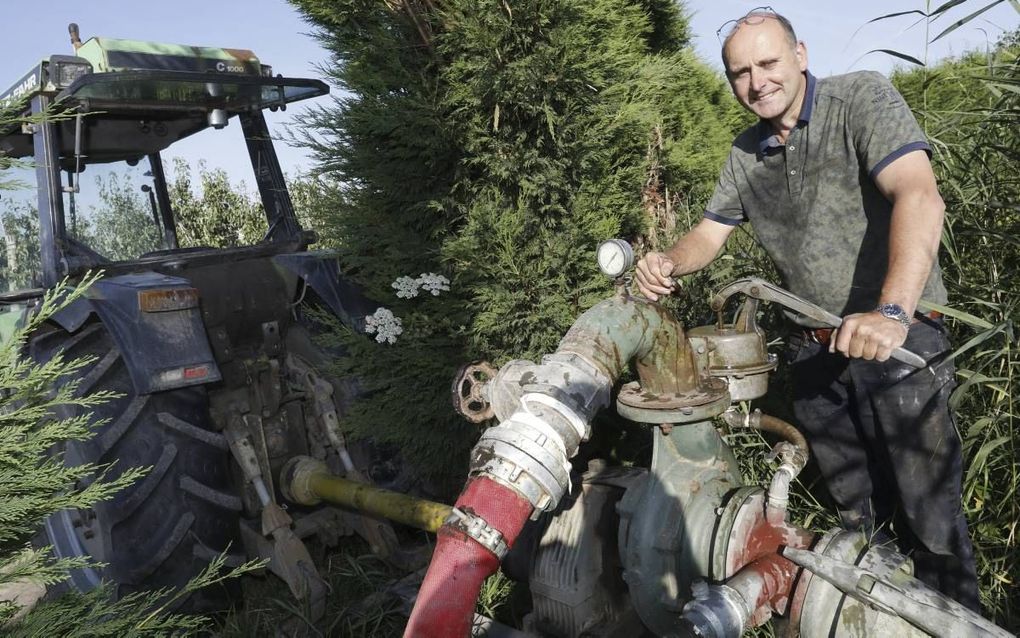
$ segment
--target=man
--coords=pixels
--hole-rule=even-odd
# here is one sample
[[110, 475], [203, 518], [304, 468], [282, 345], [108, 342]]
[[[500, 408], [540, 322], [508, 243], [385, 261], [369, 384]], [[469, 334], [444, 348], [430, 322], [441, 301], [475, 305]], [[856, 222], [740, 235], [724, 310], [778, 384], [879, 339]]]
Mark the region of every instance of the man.
[[892, 522], [902, 549], [912, 553], [918, 577], [976, 611], [979, 605], [973, 552], [962, 510], [960, 442], [947, 406], [955, 372], [948, 362], [922, 372], [888, 359], [893, 349], [903, 346], [930, 360], [949, 348], [939, 315], [916, 312], [919, 299], [945, 304], [946, 297], [937, 260], [944, 208], [929, 161], [930, 147], [901, 96], [880, 73], [861, 72], [817, 80], [807, 71], [807, 51], [786, 19], [768, 9], [758, 9], [733, 22], [721, 49], [727, 76], [737, 100], [761, 119], [735, 139], [703, 219], [665, 253], [649, 253], [638, 263], [636, 279], [643, 294], [652, 300], [675, 290], [674, 277], [700, 270], [714, 259], [735, 226], [747, 220], [779, 269], [787, 289], [845, 318], [837, 331], [825, 329], [799, 315], [789, 343], [795, 413], [846, 528], [871, 532]]

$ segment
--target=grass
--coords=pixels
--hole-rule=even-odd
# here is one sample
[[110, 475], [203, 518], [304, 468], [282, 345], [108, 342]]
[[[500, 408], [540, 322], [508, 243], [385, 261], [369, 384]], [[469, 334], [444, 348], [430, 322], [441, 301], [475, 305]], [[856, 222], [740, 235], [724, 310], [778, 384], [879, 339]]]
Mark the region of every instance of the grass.
[[[285, 626], [301, 628], [307, 637], [352, 638], [389, 638], [403, 634], [406, 617], [399, 612], [399, 604], [396, 600], [373, 596], [395, 580], [406, 575], [383, 562], [372, 554], [366, 544], [356, 537], [344, 538], [340, 548], [327, 552], [319, 547], [315, 562], [330, 587], [325, 620], [317, 626], [311, 622], [307, 610], [298, 605], [281, 579], [271, 575], [243, 579], [244, 598], [242, 606], [221, 620], [216, 635], [226, 638], [246, 638], [277, 635], [277, 629]], [[369, 596], [375, 602], [370, 605], [362, 604]]]

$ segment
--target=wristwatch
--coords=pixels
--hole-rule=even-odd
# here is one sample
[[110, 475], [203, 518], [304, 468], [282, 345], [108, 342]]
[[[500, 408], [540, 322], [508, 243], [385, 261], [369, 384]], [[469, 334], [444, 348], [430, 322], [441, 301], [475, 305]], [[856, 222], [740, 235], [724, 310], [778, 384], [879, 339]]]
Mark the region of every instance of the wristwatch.
[[878, 306], [875, 311], [887, 318], [898, 321], [903, 327], [909, 330], [912, 321], [903, 308], [897, 304], [891, 303], [885, 303]]

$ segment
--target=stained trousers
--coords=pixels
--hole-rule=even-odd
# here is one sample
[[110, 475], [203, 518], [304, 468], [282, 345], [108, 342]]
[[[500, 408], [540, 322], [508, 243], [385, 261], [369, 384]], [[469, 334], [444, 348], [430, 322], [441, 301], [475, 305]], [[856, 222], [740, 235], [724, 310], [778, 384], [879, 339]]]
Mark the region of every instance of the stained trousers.
[[[913, 558], [917, 578], [977, 612], [979, 604], [974, 554], [962, 508], [962, 471], [961, 442], [948, 406], [956, 372], [951, 362], [944, 361], [921, 371], [894, 360], [879, 362], [848, 358], [806, 338], [801, 331], [794, 331], [789, 341], [788, 359], [792, 379], [794, 412], [845, 528], [866, 532], [892, 531], [900, 550]], [[949, 347], [943, 322], [928, 320], [911, 325], [904, 347], [929, 360], [942, 360]]]

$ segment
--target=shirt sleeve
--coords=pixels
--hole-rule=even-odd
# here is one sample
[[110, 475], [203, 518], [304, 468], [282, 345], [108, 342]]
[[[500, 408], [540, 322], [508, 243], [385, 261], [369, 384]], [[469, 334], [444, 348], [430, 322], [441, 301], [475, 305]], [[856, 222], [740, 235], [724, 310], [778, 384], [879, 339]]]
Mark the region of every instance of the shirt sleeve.
[[747, 219], [741, 202], [734, 171], [734, 154], [737, 148], [733, 147], [721, 171], [716, 187], [704, 213], [704, 217], [717, 222], [735, 227]]
[[917, 121], [903, 98], [887, 78], [876, 72], [864, 72], [854, 85], [850, 99], [848, 118], [854, 142], [861, 166], [865, 168], [872, 180], [893, 161], [910, 152], [923, 149], [931, 156], [931, 149]]

